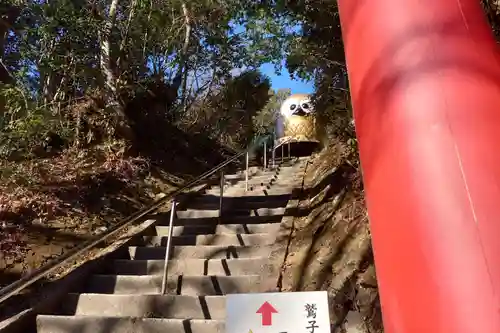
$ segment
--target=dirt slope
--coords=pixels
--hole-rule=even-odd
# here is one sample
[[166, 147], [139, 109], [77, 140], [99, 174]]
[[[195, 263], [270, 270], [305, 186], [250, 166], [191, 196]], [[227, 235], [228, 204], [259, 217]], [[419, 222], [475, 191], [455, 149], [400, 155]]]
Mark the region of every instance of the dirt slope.
[[383, 332], [377, 286], [371, 247], [368, 219], [364, 202], [361, 178], [357, 168], [353, 167], [349, 160], [347, 149], [340, 144], [334, 144], [313, 158], [306, 171], [303, 193], [299, 205], [299, 214], [294, 219], [288, 251], [282, 270], [281, 291], [302, 291], [327, 290], [329, 295], [332, 332], [353, 332], [374, 333]]
[[150, 204], [161, 195], [174, 190], [177, 186], [222, 162], [228, 156], [221, 147], [205, 138], [200, 144], [200, 138], [195, 139], [179, 130], [170, 130], [170, 146], [179, 141], [178, 150], [168, 146], [154, 156], [148, 155], [137, 157], [124, 156], [120, 143], [92, 147], [88, 149], [70, 148], [55, 156], [14, 162], [4, 160], [0, 161], [0, 287], [8, 285], [81, 243], [106, 230], [125, 217]]

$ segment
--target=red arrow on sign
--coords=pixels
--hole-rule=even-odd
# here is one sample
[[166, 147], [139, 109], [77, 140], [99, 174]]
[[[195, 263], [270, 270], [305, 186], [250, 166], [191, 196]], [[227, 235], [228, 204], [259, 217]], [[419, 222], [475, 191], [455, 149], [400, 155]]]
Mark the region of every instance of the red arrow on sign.
[[271, 304], [266, 301], [261, 306], [256, 312], [262, 314], [262, 325], [265, 326], [271, 326], [272, 324], [272, 314], [274, 313], [278, 313], [278, 312]]

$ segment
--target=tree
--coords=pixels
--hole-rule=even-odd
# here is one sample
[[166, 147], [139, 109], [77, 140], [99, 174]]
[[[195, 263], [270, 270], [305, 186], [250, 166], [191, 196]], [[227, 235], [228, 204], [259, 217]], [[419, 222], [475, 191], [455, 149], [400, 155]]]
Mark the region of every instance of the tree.
[[280, 110], [281, 105], [287, 97], [291, 96], [291, 89], [287, 88], [288, 89], [280, 89], [276, 91], [272, 90], [269, 91], [269, 100], [265, 106], [253, 117], [253, 125], [256, 133], [261, 134], [259, 135], [273, 133], [277, 116]]
[[205, 99], [199, 102], [192, 107], [192, 111], [185, 120], [190, 124], [189, 128], [189, 132], [193, 132], [204, 133], [213, 138], [220, 138], [221, 142], [233, 148], [244, 148], [253, 138], [255, 134], [253, 124], [253, 119], [257, 113], [265, 106], [269, 99], [268, 93], [270, 88], [270, 83], [269, 78], [257, 70], [248, 70], [243, 72], [239, 75], [227, 80], [223, 86], [207, 95]]
[[[172, 0], [107, 0], [85, 1], [55, 0], [49, 1], [12, 0], [1, 5], [0, 44], [1, 55], [0, 82], [8, 82], [15, 91], [0, 87], [0, 96], [9, 96], [8, 110], [0, 132], [6, 141], [35, 140], [50, 128], [77, 142], [97, 142], [117, 135], [130, 141], [141, 140], [135, 136], [144, 118], [146, 108], [157, 120], [170, 121], [182, 127], [187, 115], [202, 110], [191, 106], [212, 103], [223, 91], [224, 109], [247, 107], [252, 110], [245, 115], [245, 123], [251, 122], [255, 108], [268, 100], [257, 85], [250, 87], [262, 98], [257, 104], [255, 96], [248, 95], [231, 100], [235, 94], [226, 88], [236, 84], [231, 73], [236, 68], [247, 70], [247, 76], [264, 62], [280, 63], [283, 51], [289, 41], [287, 17], [280, 15], [269, 15], [268, 7], [257, 0], [225, 0], [216, 2]], [[24, 140], [14, 133], [21, 123], [29, 127]], [[249, 76], [243, 81], [248, 82], [252, 80]]]
[[500, 3], [496, 0], [481, 0], [481, 3], [485, 12], [487, 18], [492, 28], [493, 33], [498, 42], [500, 39]]
[[312, 97], [318, 117], [326, 124], [329, 133], [344, 140], [354, 139], [354, 129], [352, 125], [352, 113], [350, 108], [348, 84], [340, 22], [336, 0], [324, 0], [316, 1], [308, 0], [295, 2], [276, 0], [272, 6], [273, 15], [286, 16], [292, 22], [296, 22], [300, 27], [293, 35], [289, 44], [286, 63], [287, 67], [294, 77], [305, 79], [313, 79], [315, 84], [315, 92]]

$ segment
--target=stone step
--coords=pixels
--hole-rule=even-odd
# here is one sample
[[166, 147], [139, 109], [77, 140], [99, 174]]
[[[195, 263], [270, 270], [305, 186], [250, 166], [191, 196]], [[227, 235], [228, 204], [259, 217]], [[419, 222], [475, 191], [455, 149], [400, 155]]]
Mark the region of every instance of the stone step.
[[[275, 171], [270, 171], [272, 172], [263, 172], [265, 173], [258, 172], [253, 174], [249, 174], [249, 180], [262, 181], [266, 182], [271, 180], [277, 178], [279, 174]], [[233, 183], [236, 181], [245, 181], [246, 177], [245, 173], [243, 171], [241, 174], [229, 175], [225, 175], [224, 177], [228, 182], [232, 182]], [[295, 172], [289, 172], [289, 174], [284, 174], [284, 176], [295, 176]]]
[[[297, 178], [300, 174], [297, 169], [292, 168], [288, 169], [284, 168], [279, 170], [271, 170], [264, 172], [260, 172], [252, 173], [251, 171], [248, 177], [249, 181], [262, 182], [266, 183], [273, 180], [283, 180]], [[246, 182], [246, 176], [244, 170], [241, 174], [227, 175], [224, 176], [224, 180], [229, 187], [232, 184]]]
[[[228, 245], [239, 246], [262, 245], [269, 245], [274, 243], [276, 238], [276, 234], [269, 233], [249, 234], [230, 234], [225, 234], [194, 235], [178, 236], [172, 237], [172, 246], [201, 245]], [[168, 236], [142, 236], [143, 243], [142, 245], [152, 247], [166, 246], [167, 244]]]
[[96, 294], [80, 294], [70, 293], [61, 303], [61, 314], [66, 315], [88, 315], [110, 317], [136, 317], [159, 318], [194, 319], [212, 319], [225, 320], [225, 296], [194, 296], [172, 295], [130, 295]]
[[[297, 186], [285, 187], [287, 188], [279, 187], [271, 187], [258, 186], [252, 187], [250, 185], [247, 192], [244, 187], [240, 188], [235, 188], [225, 189], [224, 196], [228, 196], [245, 198], [250, 197], [278, 196], [283, 195], [290, 195], [290, 193], [296, 189], [301, 188], [298, 184]], [[217, 189], [209, 189], [204, 193], [208, 195], [219, 196], [221, 192]]]
[[[207, 245], [205, 246], [176, 246], [171, 249], [171, 254], [170, 259], [179, 259], [183, 258], [188, 259], [217, 259], [244, 258], [267, 257], [269, 256], [269, 246], [237, 246]], [[165, 258], [166, 247], [145, 247], [129, 246], [129, 253], [131, 260], [161, 260]]]
[[[271, 177], [271, 178], [276, 176], [281, 177], [296, 177], [299, 172], [305, 168], [301, 166], [280, 166], [282, 167], [271, 168], [271, 167], [266, 170], [261, 170], [249, 173], [249, 179], [253, 178], [257, 178], [261, 179], [267, 177]], [[240, 175], [232, 178], [229, 176], [228, 180], [239, 180], [242, 178], [245, 179], [245, 172], [246, 171], [242, 170]], [[239, 174], [234, 174], [237, 175]]]
[[[238, 196], [231, 196], [224, 192], [223, 199], [223, 210], [236, 209], [247, 209], [270, 208], [276, 208], [285, 207], [292, 196], [289, 193], [281, 195], [272, 195], [268, 196], [262, 195], [246, 196], [242, 197]], [[204, 210], [215, 210], [219, 209], [220, 203], [220, 193], [215, 194], [206, 194], [199, 197], [195, 198], [184, 204], [184, 207], [191, 209]]]
[[[262, 216], [283, 215], [285, 211], [285, 207], [278, 208], [269, 208], [247, 209], [240, 209], [227, 211], [223, 211], [226, 216], [231, 216], [237, 218], [241, 216]], [[188, 209], [185, 210], [177, 210], [177, 217], [183, 219], [188, 218], [211, 217], [219, 217], [219, 210], [206, 210]]]
[[[264, 169], [262, 165], [254, 166], [249, 166], [248, 170], [253, 174], [265, 173], [273, 171], [272, 165], [268, 163], [268, 168]], [[280, 167], [278, 168], [283, 169], [290, 170], [306, 166], [305, 165], [305, 163], [289, 163], [286, 161], [287, 163], [281, 163], [283, 164], [276, 163], [275, 162], [276, 166], [275, 168]], [[245, 166], [243, 165], [240, 171], [237, 171], [232, 174], [244, 173], [245, 171]], [[278, 158], [276, 158], [276, 162], [280, 162]], [[271, 161], [271, 156], [269, 156], [269, 161]]]
[[[174, 236], [206, 234], [225, 234], [229, 233], [246, 234], [269, 233], [274, 233], [278, 231], [280, 227], [280, 223], [267, 223], [265, 224], [236, 224], [214, 225], [203, 225], [181, 226], [174, 226], [172, 231]], [[167, 236], [170, 228], [167, 226], [155, 226], [155, 234], [158, 236]]]
[[[212, 295], [220, 295], [242, 293], [250, 293], [263, 292], [260, 275], [234, 276], [198, 276], [181, 275], [168, 277], [167, 286], [167, 294], [195, 296]], [[94, 275], [89, 280], [85, 290], [86, 293], [116, 294], [138, 295], [157, 294], [161, 294], [162, 275], [156, 275], [133, 276], [127, 275]]]
[[[308, 158], [303, 159], [301, 158], [298, 159], [294, 158], [290, 159], [286, 156], [281, 162], [281, 150], [276, 150], [275, 159], [276, 167], [287, 168], [294, 168], [303, 167]], [[271, 165], [272, 167], [272, 154], [273, 153], [269, 152], [268, 159], [269, 163], [268, 164], [269, 169], [264, 170], [261, 164], [258, 164], [258, 166], [250, 166], [248, 169], [253, 172], [268, 171], [272, 170]], [[242, 170], [244, 172], [244, 165]]]
[[[208, 225], [212, 226], [216, 225], [239, 224], [251, 225], [271, 223], [279, 223], [282, 219], [282, 215], [270, 216], [240, 216], [236, 217], [223, 215], [222, 217], [215, 216], [209, 217], [178, 218], [174, 219], [174, 226]], [[148, 218], [157, 220], [155, 226], [169, 226], [169, 219], [170, 213], [156, 213]]]
[[37, 324], [37, 333], [225, 333], [225, 324], [224, 320], [180, 319], [146, 318], [118, 317], [86, 316], [67, 316], [39, 315], [36, 320]]
[[[286, 185], [293, 184], [297, 183], [300, 178], [301, 177], [282, 175], [280, 174], [275, 177], [253, 177], [249, 178], [248, 183], [255, 185], [263, 185], [280, 186]], [[240, 187], [244, 187], [246, 182], [244, 178], [243, 180], [234, 181], [226, 185], [225, 188]]]
[[277, 169], [280, 170], [299, 170], [305, 166], [305, 162], [303, 165], [302, 163], [290, 162], [286, 160], [282, 163], [280, 158], [278, 158], [278, 154], [280, 157], [281, 155], [277, 153], [276, 155], [275, 162], [275, 166], [273, 167], [272, 159], [270, 158], [268, 162], [268, 169], [265, 171], [272, 171]]
[[[262, 267], [270, 260], [266, 257], [260, 257], [256, 258], [224, 259], [192, 259], [170, 260], [168, 270], [168, 275], [178, 275], [182, 274], [189, 275], [224, 275], [229, 276], [258, 274], [262, 271]], [[163, 275], [165, 260], [115, 260], [109, 270], [110, 274], [125, 275]]]
[[[248, 179], [251, 180], [267, 182], [273, 179], [280, 178], [284, 179], [289, 178], [297, 177], [297, 171], [293, 168], [284, 168], [279, 170], [277, 169], [273, 170], [269, 170], [264, 172], [261, 171], [252, 173], [251, 171], [249, 174]], [[242, 171], [241, 174], [229, 175], [225, 175], [224, 178], [229, 184], [233, 184], [237, 182], [243, 182], [247, 179], [244, 171]]]
[[[299, 179], [295, 180], [296, 179], [287, 179], [286, 181], [284, 180], [276, 182], [274, 182], [270, 184], [266, 182], [249, 181], [248, 184], [249, 189], [251, 187], [255, 188], [260, 187], [269, 187], [275, 189], [289, 189], [290, 187], [294, 187], [299, 185], [300, 183]], [[234, 184], [227, 188], [228, 190], [232, 189], [236, 190], [240, 189], [244, 190], [246, 185], [244, 181], [243, 182], [239, 182], [235, 184]], [[209, 191], [213, 189], [210, 189], [206, 191]], [[218, 192], [219, 194], [220, 190], [220, 188]]]
[[[245, 171], [226, 175], [224, 180], [223, 216], [219, 217], [220, 189], [216, 178], [211, 186], [203, 195], [187, 193], [187, 200], [179, 205], [174, 223], [171, 254], [168, 268], [167, 295], [160, 295], [164, 266], [170, 213], [157, 213], [147, 218], [156, 219], [157, 223], [140, 236], [135, 238], [133, 245], [146, 245], [129, 247], [130, 259], [110, 260], [101, 274], [89, 276], [84, 287], [85, 293], [70, 293], [61, 302], [59, 315], [37, 315], [37, 333], [221, 333], [225, 331], [225, 294], [265, 292], [263, 281], [271, 253], [269, 245], [274, 243], [288, 202], [301, 185], [306, 159], [286, 159], [282, 164], [277, 157], [277, 167], [264, 170], [253, 166], [249, 168], [248, 192], [245, 188]], [[277, 152], [276, 157], [282, 156]]]
[[[291, 187], [296, 187], [301, 185], [302, 179], [300, 178], [294, 179], [288, 178], [287, 180], [283, 180], [271, 182], [271, 183], [267, 182], [251, 181], [250, 179], [248, 184], [249, 188], [253, 186], [254, 188], [263, 187], [273, 188], [285, 190]], [[245, 188], [245, 181], [241, 181], [243, 182], [238, 182], [231, 185], [224, 185], [224, 192], [225, 194], [231, 191], [239, 191], [244, 192]], [[204, 189], [205, 192], [215, 191], [218, 195], [220, 192], [220, 186], [215, 185], [208, 188]]]

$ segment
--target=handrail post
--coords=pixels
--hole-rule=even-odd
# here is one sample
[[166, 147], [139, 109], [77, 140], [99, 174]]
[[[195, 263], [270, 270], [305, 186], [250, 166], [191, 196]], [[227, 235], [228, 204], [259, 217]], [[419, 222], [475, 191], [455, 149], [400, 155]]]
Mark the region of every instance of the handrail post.
[[249, 151], [247, 151], [246, 154], [246, 162], [245, 179], [245, 191], [248, 191], [248, 187], [249, 169]]
[[276, 149], [275, 145], [273, 145], [272, 154], [272, 167], [275, 168], [275, 157], [276, 153], [275, 149]]
[[163, 276], [161, 290], [161, 294], [164, 295], [166, 294], [167, 285], [168, 277], [168, 264], [170, 256], [171, 245], [174, 225], [174, 221], [176, 212], [175, 210], [176, 206], [176, 201], [175, 197], [172, 201], [169, 225], [168, 236], [166, 247], [165, 259]]
[[223, 216], [222, 215], [223, 204], [224, 186], [224, 171], [221, 171], [220, 182], [220, 194], [219, 211], [219, 217]]
[[291, 157], [291, 155], [290, 148], [291, 148], [290, 141], [288, 143], [288, 159], [292, 158]]
[[281, 147], [281, 163], [283, 163], [284, 157], [284, 144], [282, 144]]
[[268, 168], [267, 167], [267, 145], [265, 140], [264, 142], [264, 149], [263, 147], [264, 151], [263, 153], [264, 161], [263, 160], [264, 169]]

